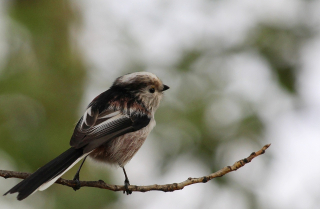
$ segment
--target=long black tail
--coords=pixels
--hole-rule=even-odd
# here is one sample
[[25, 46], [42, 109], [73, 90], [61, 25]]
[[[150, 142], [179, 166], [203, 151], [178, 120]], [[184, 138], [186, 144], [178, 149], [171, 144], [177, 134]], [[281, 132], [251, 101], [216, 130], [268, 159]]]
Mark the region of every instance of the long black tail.
[[36, 171], [27, 178], [22, 181], [7, 192], [4, 195], [18, 192], [19, 193], [17, 197], [18, 200], [23, 200], [34, 192], [43, 184], [51, 180], [60, 175], [65, 171], [76, 161], [83, 156], [83, 149], [77, 149], [71, 148], [66, 151]]

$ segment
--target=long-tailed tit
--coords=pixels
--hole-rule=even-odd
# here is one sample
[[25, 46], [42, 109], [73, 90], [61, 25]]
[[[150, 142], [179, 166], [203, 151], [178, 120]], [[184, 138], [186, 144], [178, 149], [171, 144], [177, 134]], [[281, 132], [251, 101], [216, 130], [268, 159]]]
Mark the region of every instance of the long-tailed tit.
[[17, 199], [22, 200], [38, 190], [42, 191], [50, 186], [66, 172], [78, 162], [84, 159], [79, 169], [74, 178], [78, 183], [78, 187], [74, 189], [80, 189], [79, 180], [79, 173], [83, 163], [88, 156], [94, 159], [105, 163], [116, 164], [123, 168], [125, 176], [125, 183], [126, 193], [130, 195], [131, 191], [127, 188], [130, 184], [126, 173], [124, 167], [136, 153], [142, 145], [155, 125], [154, 114], [158, 107], [164, 91], [169, 89], [156, 75], [146, 72], [137, 72], [122, 76], [116, 79], [111, 87], [106, 91], [97, 96], [88, 106], [84, 114], [79, 121], [76, 126], [70, 141], [71, 148], [66, 151], [36, 171], [26, 179], [22, 181], [4, 194], [19, 192]]

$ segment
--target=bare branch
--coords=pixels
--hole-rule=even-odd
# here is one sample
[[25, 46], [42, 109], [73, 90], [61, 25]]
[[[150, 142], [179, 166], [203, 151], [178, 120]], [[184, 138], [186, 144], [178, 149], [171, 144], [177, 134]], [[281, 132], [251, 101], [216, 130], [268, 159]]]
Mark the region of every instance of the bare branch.
[[[246, 164], [250, 162], [256, 157], [265, 153], [265, 150], [268, 149], [271, 144], [266, 144], [263, 148], [256, 152], [251, 153], [249, 157], [243, 159], [236, 162], [231, 166], [224, 167], [218, 171], [207, 176], [196, 178], [191, 178], [191, 177], [184, 181], [179, 183], [175, 183], [162, 185], [157, 185], [157, 184], [145, 186], [139, 186], [133, 185], [129, 186], [129, 190], [139, 192], [145, 192], [155, 190], [166, 192], [170, 192], [183, 189], [186, 186], [198, 183], [205, 183], [211, 180], [211, 179], [223, 176], [228, 173], [236, 170], [242, 167]], [[124, 191], [125, 189], [123, 185], [114, 185], [106, 184], [104, 181], [101, 180], [97, 181], [80, 181], [80, 187], [93, 187], [110, 190], [115, 191]], [[17, 178], [24, 179], [28, 177], [32, 173], [16, 172], [12, 171], [0, 170], [0, 176], [7, 178]], [[68, 180], [60, 178], [54, 183], [60, 184], [74, 188], [78, 184], [72, 180]]]

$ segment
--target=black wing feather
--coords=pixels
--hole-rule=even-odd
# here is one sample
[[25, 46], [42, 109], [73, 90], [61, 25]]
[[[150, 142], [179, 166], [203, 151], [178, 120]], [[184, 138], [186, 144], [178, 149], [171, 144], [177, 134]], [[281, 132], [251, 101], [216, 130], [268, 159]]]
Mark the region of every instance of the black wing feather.
[[[125, 117], [120, 117], [119, 119], [109, 122], [105, 124], [101, 123], [101, 128], [97, 131], [93, 131], [85, 132], [87, 131], [82, 131], [76, 128], [72, 137], [72, 146], [77, 149], [80, 148], [84, 148], [84, 153], [90, 152], [92, 150], [98, 147], [104, 143], [108, 142], [116, 137], [127, 133], [136, 131], [148, 125], [151, 119], [147, 116], [136, 116], [131, 118]], [[81, 125], [81, 122], [77, 124]]]
[[[142, 109], [145, 113], [149, 113], [140, 101], [139, 103], [132, 95], [120, 88], [116, 87], [111, 87], [110, 89], [97, 96], [89, 105], [83, 117], [79, 121], [74, 130], [74, 132], [70, 141], [70, 145], [76, 149], [83, 148], [85, 153], [89, 152], [104, 143], [108, 142], [118, 136], [131, 132], [136, 131], [148, 125], [150, 121], [150, 117], [146, 114], [132, 114], [128, 113], [129, 108], [134, 105], [141, 111]], [[123, 110], [126, 105], [127, 111]], [[125, 106], [123, 103], [127, 101]]]

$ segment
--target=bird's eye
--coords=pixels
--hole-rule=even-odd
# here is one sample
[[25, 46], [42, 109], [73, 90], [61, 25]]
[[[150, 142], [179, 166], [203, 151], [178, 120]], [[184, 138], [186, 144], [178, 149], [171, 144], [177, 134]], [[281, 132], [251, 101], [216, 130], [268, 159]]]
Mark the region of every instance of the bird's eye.
[[155, 88], [150, 88], [149, 91], [150, 93], [154, 93], [155, 92]]

